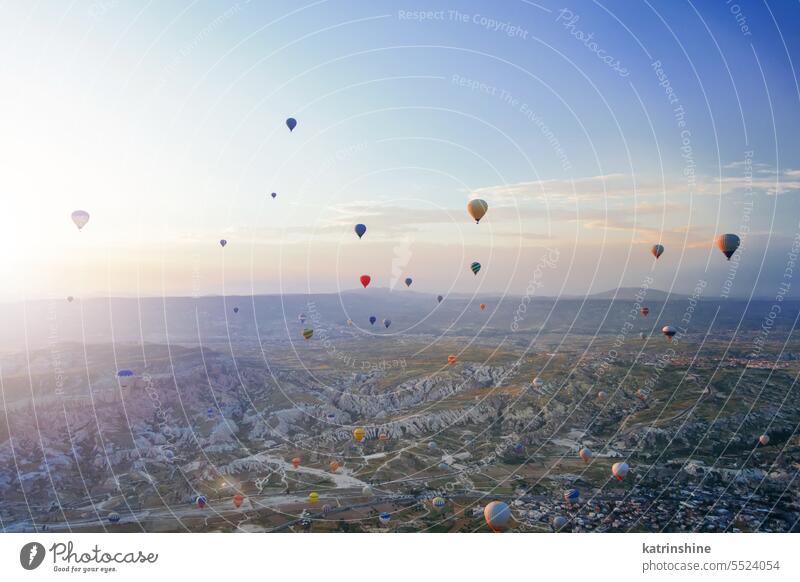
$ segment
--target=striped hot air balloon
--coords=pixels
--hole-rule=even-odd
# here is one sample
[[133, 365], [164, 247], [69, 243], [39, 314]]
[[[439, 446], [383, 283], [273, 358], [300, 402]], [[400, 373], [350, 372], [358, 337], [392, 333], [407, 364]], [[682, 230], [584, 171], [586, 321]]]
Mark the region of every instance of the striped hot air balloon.
[[573, 503], [577, 502], [580, 497], [580, 494], [578, 490], [573, 488], [573, 489], [566, 490], [563, 494], [564, 499], [569, 503]]
[[361, 427], [357, 427], [359, 428], [354, 429], [353, 434], [354, 438], [359, 442], [363, 441], [366, 435], [365, 429]]
[[456, 362], [457, 364], [457, 356], [453, 354], [449, 354], [451, 355], [448, 355], [448, 365], [454, 365]]
[[729, 261], [740, 245], [740, 238], [735, 234], [721, 234], [716, 239], [716, 245]]
[[112, 523], [118, 523], [120, 520], [120, 516], [119, 514], [115, 512], [111, 512], [108, 516], [108, 520]]
[[303, 330], [302, 335], [303, 336], [305, 340], [310, 340], [313, 335], [313, 330], [309, 328], [307, 328]]
[[436, 508], [440, 508], [445, 507], [447, 502], [446, 501], [443, 497], [439, 496], [433, 498], [431, 502], [432, 506]]
[[470, 268], [475, 275], [477, 275], [481, 268], [481, 264], [478, 262], [473, 262], [470, 266]]
[[651, 254], [657, 259], [663, 254], [664, 250], [665, 250], [663, 245], [659, 244], [656, 244], [652, 246], [651, 250]]
[[206, 506], [207, 500], [205, 496], [201, 495], [196, 497], [196, 503], [197, 507], [202, 509]]

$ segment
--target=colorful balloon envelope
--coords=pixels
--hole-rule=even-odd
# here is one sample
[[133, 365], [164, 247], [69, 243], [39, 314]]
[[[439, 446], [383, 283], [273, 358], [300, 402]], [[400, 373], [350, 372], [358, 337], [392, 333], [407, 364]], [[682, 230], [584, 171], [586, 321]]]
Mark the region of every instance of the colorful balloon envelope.
[[506, 503], [499, 501], [493, 501], [484, 508], [484, 517], [487, 524], [492, 531], [496, 532], [500, 532], [507, 528], [506, 527], [511, 517], [511, 512], [509, 507]]
[[597, 395], [598, 400], [603, 401], [607, 398], [607, 393], [604, 391], [599, 391]]
[[479, 199], [474, 199], [469, 201], [467, 205], [467, 210], [471, 217], [475, 220], [476, 224], [481, 220], [488, 210], [488, 204], [485, 200]]
[[115, 512], [111, 512], [108, 516], [108, 520], [112, 523], [118, 523], [120, 520], [120, 516], [119, 514]]
[[89, 213], [83, 210], [77, 210], [71, 213], [71, 218], [73, 222], [77, 227], [80, 231], [88, 222], [90, 217]]
[[514, 446], [514, 451], [517, 455], [521, 455], [524, 451], [524, 445], [521, 443], [516, 443]]
[[340, 467], [339, 463], [335, 461], [331, 461], [329, 465], [330, 470], [332, 473], [336, 473]]
[[128, 388], [133, 381], [134, 377], [134, 372], [127, 369], [122, 369], [124, 370], [119, 370], [117, 375], [119, 384], [123, 388]]
[[294, 130], [294, 129], [297, 125], [297, 122], [295, 118], [290, 117], [286, 119], [286, 124], [290, 131], [290, 132]]
[[243, 495], [239, 494], [237, 494], [233, 496], [233, 502], [236, 508], [237, 508], [241, 507], [242, 503], [243, 503], [244, 499]]
[[391, 519], [391, 515], [387, 512], [383, 512], [379, 514], [379, 519], [381, 523], [388, 523]]
[[432, 502], [431, 502], [433, 507], [437, 508], [441, 508], [445, 506], [446, 502], [445, 498], [441, 497], [442, 496], [438, 496], [433, 498]]
[[759, 437], [759, 444], [763, 446], [767, 446], [770, 441], [770, 437], [766, 434], [764, 434]]
[[360, 281], [363, 287], [365, 288], [369, 285], [371, 281], [371, 277], [368, 275], [363, 275], [360, 277]]
[[593, 452], [587, 447], [582, 447], [579, 452], [579, 455], [582, 460], [586, 463], [590, 461], [593, 456]]
[[291, 462], [294, 468], [296, 469], [300, 466], [301, 462], [301, 460], [299, 457], [295, 457], [293, 458], [292, 458]]
[[309, 328], [307, 328], [303, 330], [302, 335], [303, 336], [305, 340], [310, 340], [313, 335], [313, 330]]
[[203, 508], [206, 506], [207, 500], [205, 496], [201, 495], [196, 498], [196, 504], [198, 508]]
[[481, 264], [477, 262], [473, 262], [470, 267], [470, 268], [475, 275], [477, 275], [481, 268]]
[[663, 245], [659, 244], [656, 244], [652, 246], [651, 250], [651, 254], [657, 259], [663, 254], [664, 250], [665, 250]]
[[319, 500], [319, 494], [315, 491], [313, 491], [309, 493], [308, 499], [311, 504], [316, 504]]
[[541, 378], [537, 377], [536, 376], [533, 380], [533, 385], [538, 387], [543, 386], [544, 382]]
[[353, 431], [353, 435], [356, 441], [361, 442], [363, 441], [366, 435], [366, 432], [364, 428], [358, 427], [360, 428], [357, 428]]
[[717, 246], [729, 261], [740, 245], [740, 238], [735, 234], [721, 234], [716, 239]]
[[304, 324], [307, 318], [307, 316], [303, 313], [302, 313], [298, 315], [298, 320], [302, 323], [300, 324]]
[[615, 478], [619, 481], [623, 480], [627, 474], [629, 470], [629, 465], [624, 462], [619, 462], [612, 465], [612, 473]]
[[448, 356], [448, 365], [454, 365], [456, 362], [457, 364], [457, 356], [452, 354]]
[[640, 309], [640, 313], [641, 315], [646, 317], [649, 313], [650, 311], [648, 307], [644, 307]]
[[672, 341], [673, 337], [677, 334], [677, 330], [674, 328], [670, 326], [664, 326], [662, 329], [662, 334], [670, 341]]
[[564, 492], [563, 496], [565, 500], [569, 503], [573, 503], [577, 502], [580, 497], [580, 494], [578, 490], [573, 488], [568, 490]]
[[355, 232], [359, 238], [359, 239], [363, 237], [363, 236], [366, 232], [367, 228], [364, 224], [356, 224], [355, 227]]

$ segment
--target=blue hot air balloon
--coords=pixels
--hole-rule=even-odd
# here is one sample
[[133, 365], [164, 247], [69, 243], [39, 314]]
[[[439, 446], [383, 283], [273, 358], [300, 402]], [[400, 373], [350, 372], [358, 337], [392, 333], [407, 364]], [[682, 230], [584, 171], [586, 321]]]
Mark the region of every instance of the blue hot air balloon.
[[381, 523], [387, 523], [390, 521], [391, 517], [389, 513], [387, 512], [383, 512], [379, 514], [379, 519]]
[[238, 307], [234, 307], [233, 310], [234, 313], [238, 313], [239, 312], [239, 308]]
[[566, 502], [572, 503], [577, 502], [580, 496], [579, 490], [575, 489], [570, 489], [565, 491], [563, 495]]
[[128, 369], [119, 370], [117, 375], [119, 384], [123, 388], [129, 387], [134, 378], [134, 372]]
[[387, 319], [385, 319], [384, 318], [383, 323], [387, 329], [389, 328], [391, 324], [391, 320]]
[[516, 443], [514, 446], [514, 452], [519, 455], [523, 453], [524, 451], [524, 445], [521, 443]]
[[407, 287], [410, 287], [413, 281], [412, 278], [409, 277], [405, 279], [405, 283]]
[[272, 191], [271, 196], [273, 199], [277, 197], [277, 193]]
[[227, 244], [227, 240], [225, 239], [221, 239], [220, 242], [220, 246], [224, 248]]
[[442, 294], [437, 296], [437, 300], [440, 304], [442, 302], [443, 298]]
[[373, 325], [374, 325], [377, 320], [378, 319], [374, 316], [370, 316], [369, 320], [372, 326]]
[[296, 127], [297, 123], [296, 119], [290, 117], [286, 120], [286, 124], [290, 131], [291, 132]]
[[359, 236], [357, 237], [362, 238], [364, 234], [365, 234], [367, 229], [365, 225], [360, 223], [355, 225], [355, 233]]
[[115, 512], [111, 512], [108, 516], [109, 521], [112, 523], [118, 523], [120, 520], [120, 516], [119, 514]]
[[209, 419], [213, 419], [215, 414], [214, 413], [214, 409], [212, 408], [208, 408], [207, 411], [207, 418]]

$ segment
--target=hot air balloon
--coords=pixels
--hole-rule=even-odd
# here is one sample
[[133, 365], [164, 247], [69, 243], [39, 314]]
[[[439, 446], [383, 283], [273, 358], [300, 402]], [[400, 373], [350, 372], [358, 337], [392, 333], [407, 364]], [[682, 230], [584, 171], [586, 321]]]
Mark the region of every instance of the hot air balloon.
[[294, 468], [296, 469], [300, 466], [301, 462], [301, 460], [299, 457], [295, 457], [291, 459], [291, 462]]
[[196, 503], [197, 507], [203, 509], [206, 505], [207, 501], [205, 496], [201, 495], [196, 497]]
[[570, 503], [574, 503], [578, 501], [580, 494], [578, 490], [573, 488], [573, 489], [566, 490], [563, 494], [564, 500]]
[[317, 503], [319, 499], [319, 494], [315, 491], [313, 491], [309, 493], [308, 497], [309, 503], [313, 505]]
[[233, 496], [233, 502], [236, 508], [237, 508], [241, 507], [242, 503], [243, 503], [244, 499], [243, 495], [239, 494], [237, 494]]
[[524, 445], [521, 443], [516, 443], [513, 448], [515, 453], [520, 456], [524, 451]]
[[358, 427], [360, 428], [356, 428], [353, 432], [353, 435], [357, 442], [362, 442], [366, 436], [366, 432], [364, 428]]
[[365, 485], [362, 489], [362, 495], [367, 496], [371, 496], [373, 495], [373, 491], [371, 487], [369, 485]]
[[443, 298], [442, 294], [437, 296], [437, 300], [440, 304], [442, 302]]
[[350, 326], [354, 325], [353, 324], [353, 321], [350, 319], [347, 320], [347, 325]]
[[221, 239], [219, 242], [220, 246], [224, 248], [227, 244], [227, 240], [225, 239]]
[[384, 327], [388, 329], [389, 328], [391, 324], [391, 320], [389, 319], [384, 319], [383, 321]]
[[485, 310], [486, 306], [486, 304], [485, 303], [481, 303], [479, 306], [480, 310]]
[[378, 319], [374, 316], [370, 316], [369, 320], [371, 325], [374, 325], [377, 320]]
[[71, 213], [71, 218], [73, 222], [77, 227], [80, 230], [88, 223], [90, 216], [88, 212], [81, 210], [77, 210]]
[[648, 307], [643, 307], [640, 309], [640, 313], [641, 315], [646, 317], [649, 313], [650, 311]]
[[239, 307], [234, 307], [233, 310], [234, 313], [238, 313], [239, 311]]
[[134, 376], [134, 372], [130, 370], [124, 369], [118, 371], [117, 375], [119, 384], [123, 388], [128, 388], [133, 380]]
[[644, 401], [646, 400], [646, 396], [645, 392], [641, 389], [638, 389], [636, 392], [636, 397], [641, 400]]
[[291, 118], [287, 118], [286, 123], [287, 127], [289, 128], [290, 132], [296, 127], [297, 123], [296, 119], [289, 117]]
[[511, 512], [509, 507], [506, 503], [499, 501], [493, 501], [484, 508], [484, 516], [487, 524], [492, 531], [496, 532], [500, 532], [504, 530], [511, 516]]
[[391, 517], [389, 513], [387, 512], [383, 512], [379, 514], [379, 521], [382, 523], [387, 523], [390, 521]]
[[475, 275], [477, 275], [481, 268], [481, 264], [477, 262], [473, 262], [470, 267], [472, 271]]
[[378, 439], [379, 441], [384, 442], [388, 440], [389, 440], [389, 438], [388, 434], [384, 433], [380, 433]]
[[371, 281], [371, 277], [368, 275], [363, 275], [360, 277], [360, 281], [363, 287], [365, 288], [369, 285]]
[[300, 324], [304, 324], [307, 318], [307, 317], [304, 313], [300, 313], [298, 316], [298, 320], [302, 323]]
[[579, 455], [582, 460], [586, 463], [590, 461], [593, 456], [593, 452], [587, 447], [582, 447], [579, 451]]
[[277, 196], [277, 193], [276, 192], [272, 192], [271, 195], [271, 196], [274, 200]]
[[360, 223], [355, 225], [355, 233], [358, 235], [359, 239], [362, 238], [365, 233], [367, 229], [367, 228], [364, 224], [360, 224]]
[[657, 259], [663, 254], [664, 250], [664, 246], [660, 244], [656, 244], [652, 246], [651, 250], [651, 254]]
[[407, 287], [410, 287], [413, 281], [412, 278], [408, 277], [404, 281]]
[[615, 478], [619, 481], [623, 480], [627, 474], [629, 470], [629, 465], [624, 462], [619, 462], [612, 465], [612, 473]]
[[597, 396], [598, 400], [603, 401], [607, 398], [607, 393], [604, 391], [599, 391], [597, 394]]
[[436, 450], [438, 447], [437, 443], [434, 441], [430, 441], [428, 444], [428, 448], [431, 450]]
[[760, 445], [764, 446], [768, 445], [770, 441], [770, 437], [766, 434], [762, 434], [759, 438], [758, 440]]
[[68, 296], [67, 299], [67, 301], [71, 303], [72, 302], [74, 301], [74, 297], [72, 296]]
[[554, 531], [559, 531], [563, 529], [568, 523], [567, 517], [562, 516], [556, 516], [553, 520], [553, 527]]
[[302, 337], [303, 336], [305, 340], [310, 340], [313, 335], [313, 330], [309, 328], [305, 328], [302, 333]]
[[338, 462], [336, 461], [331, 461], [329, 464], [330, 471], [333, 473], [337, 472], [340, 466]]
[[208, 408], [207, 411], [207, 418], [209, 419], [213, 419], [215, 415], [214, 409], [212, 408]]
[[639, 339], [645, 340], [647, 336], [646, 335], [644, 332], [640, 332], [639, 337], [641, 338]]
[[538, 387], [539, 387], [543, 386], [544, 382], [541, 378], [537, 377], [536, 376], [533, 380], [533, 386]]
[[448, 356], [448, 365], [454, 365], [457, 361], [457, 356], [453, 354], [449, 355]]
[[322, 507], [323, 514], [329, 514], [332, 509], [330, 505], [326, 504]]
[[674, 328], [670, 326], [664, 326], [662, 329], [662, 334], [670, 341], [672, 341], [672, 338], [677, 334], [677, 330]]
[[111, 512], [108, 516], [108, 520], [112, 523], [118, 523], [120, 520], [120, 516], [119, 514], [115, 512]]
[[445, 506], [446, 505], [446, 501], [443, 497], [439, 496], [433, 498], [431, 502], [433, 507], [437, 508], [441, 508]]
[[488, 210], [488, 206], [487, 202], [481, 199], [474, 199], [469, 201], [467, 205], [467, 209], [472, 218], [475, 220], [476, 224], [481, 220]]
[[721, 234], [716, 239], [716, 245], [729, 261], [740, 245], [740, 238], [735, 234]]

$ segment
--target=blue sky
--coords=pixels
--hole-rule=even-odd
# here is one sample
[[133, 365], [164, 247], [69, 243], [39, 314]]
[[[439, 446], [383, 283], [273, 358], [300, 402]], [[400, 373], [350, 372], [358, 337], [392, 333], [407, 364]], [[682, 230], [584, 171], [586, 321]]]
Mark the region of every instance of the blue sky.
[[[799, 61], [796, 33], [800, 9], [795, 3], [715, 2], [415, 2], [128, 2], [110, 0], [69, 5], [56, 2], [4, 4], [0, 30], [3, 120], [0, 183], [6, 205], [2, 228], [6, 256], [0, 259], [4, 299], [51, 296], [332, 291], [356, 287], [359, 274], [370, 273], [376, 286], [391, 286], [411, 274], [419, 291], [523, 292], [540, 257], [555, 247], [562, 257], [543, 283], [546, 294], [578, 293], [639, 284], [652, 273], [656, 286], [687, 293], [703, 278], [715, 293], [731, 271], [711, 242], [717, 232], [741, 232], [743, 241], [733, 294], [775, 295], [799, 224], [800, 163], [797, 159], [800, 94], [793, 65]], [[480, 226], [471, 225], [464, 206], [474, 195], [488, 200], [491, 210]], [[67, 217], [77, 207], [92, 213], [90, 224], [79, 234]], [[657, 241], [668, 247], [655, 269], [647, 249]], [[369, 232], [360, 242], [351, 231], [355, 222], [366, 222]], [[485, 265], [478, 280], [467, 269], [473, 259]], [[300, 122], [293, 134], [282, 124], [290, 114]], [[216, 241], [230, 240], [223, 253]]]

